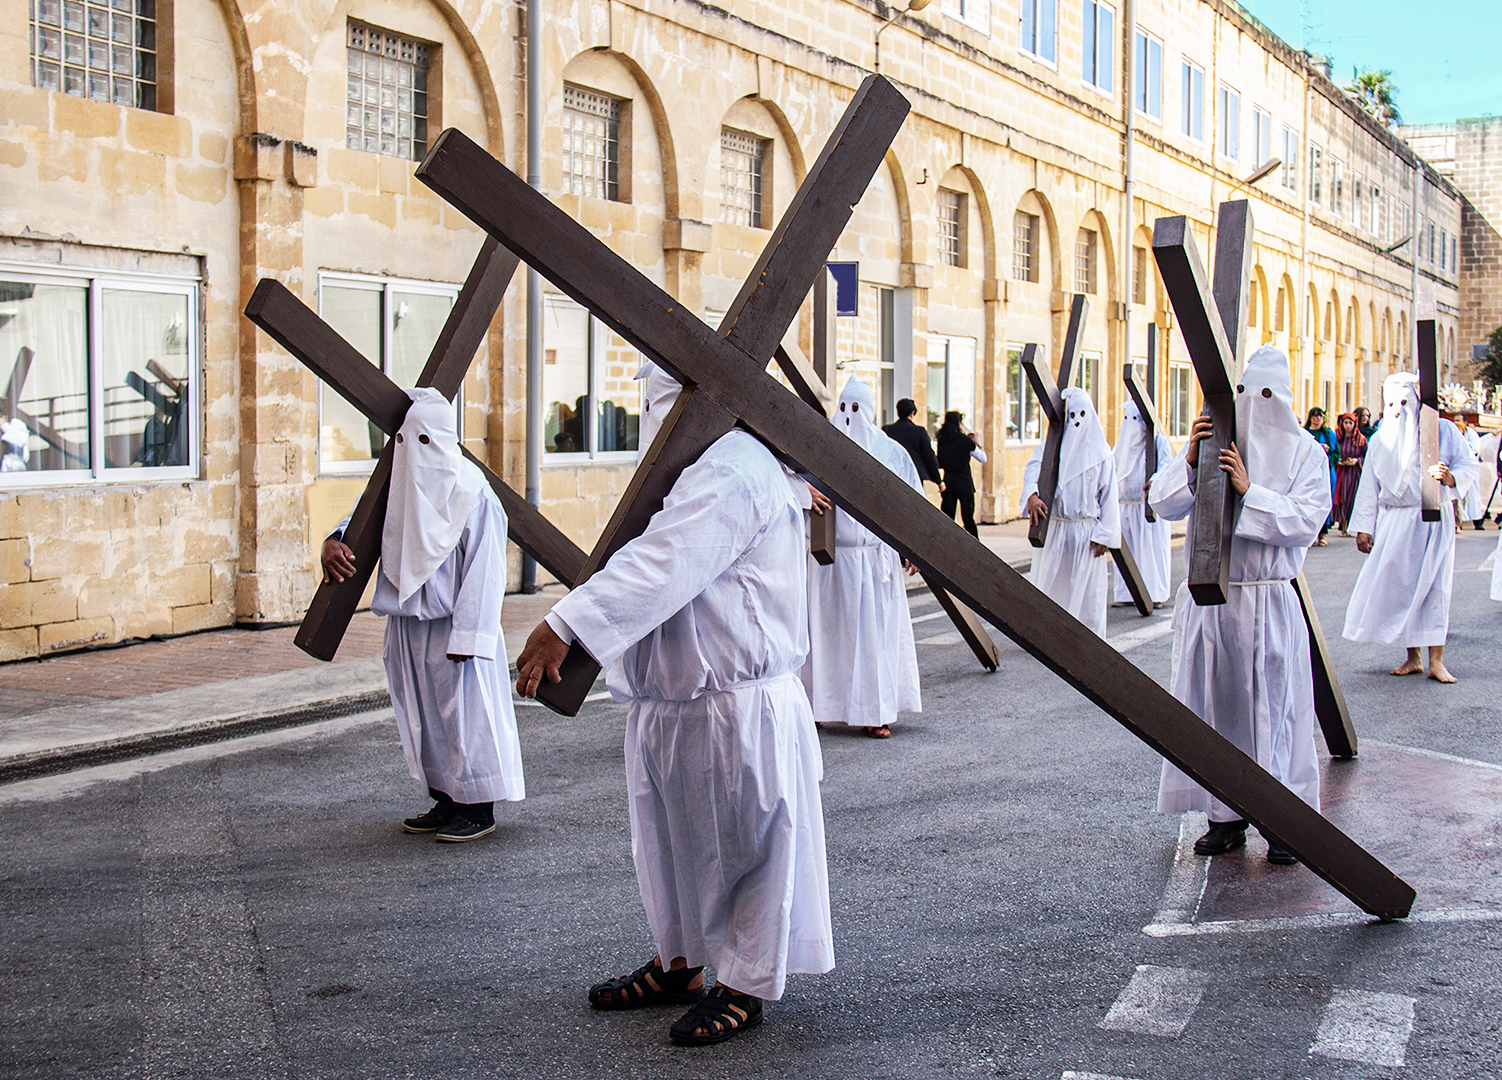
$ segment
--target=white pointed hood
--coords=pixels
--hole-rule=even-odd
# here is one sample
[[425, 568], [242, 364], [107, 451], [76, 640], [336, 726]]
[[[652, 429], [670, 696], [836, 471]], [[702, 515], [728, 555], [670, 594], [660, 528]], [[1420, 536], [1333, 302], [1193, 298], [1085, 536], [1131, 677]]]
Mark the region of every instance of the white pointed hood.
[[682, 385], [654, 362], [648, 361], [636, 372], [635, 379], [646, 381], [638, 432], [637, 462], [641, 462], [682, 391]]
[[1118, 439], [1113, 451], [1118, 477], [1126, 477], [1134, 467], [1136, 462], [1143, 457], [1146, 447], [1147, 431], [1136, 402], [1129, 399], [1124, 404], [1124, 419], [1118, 434]]
[[1401, 501], [1420, 480], [1418, 419], [1419, 413], [1419, 392], [1417, 375], [1408, 371], [1388, 376], [1383, 385], [1383, 413], [1380, 426], [1369, 440], [1363, 467], [1374, 472], [1381, 484], [1384, 496]]
[[1062, 438], [1058, 484], [1062, 486], [1094, 466], [1101, 464], [1112, 453], [1089, 395], [1081, 387], [1068, 387], [1061, 393], [1065, 426]]
[[1263, 345], [1252, 354], [1237, 386], [1236, 405], [1237, 431], [1236, 443], [1251, 482], [1280, 494], [1288, 494], [1303, 462], [1301, 451], [1308, 438], [1293, 410], [1290, 366], [1286, 354], [1272, 345]]
[[886, 437], [875, 424], [876, 415], [874, 391], [870, 385], [858, 377], [852, 376], [846, 383], [841, 393], [833, 419], [834, 423], [850, 438], [874, 456], [881, 457], [876, 451], [877, 439]]
[[381, 570], [397, 589], [400, 602], [405, 603], [433, 574], [457, 546], [471, 510], [486, 484], [482, 472], [459, 451], [455, 406], [434, 388], [418, 388], [407, 391], [413, 402], [395, 439], [389, 494], [382, 537]]

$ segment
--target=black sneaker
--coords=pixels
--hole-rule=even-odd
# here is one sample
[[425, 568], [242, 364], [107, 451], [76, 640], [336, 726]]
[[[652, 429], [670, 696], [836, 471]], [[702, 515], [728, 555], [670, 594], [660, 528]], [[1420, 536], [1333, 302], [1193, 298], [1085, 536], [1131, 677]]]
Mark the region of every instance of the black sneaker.
[[478, 823], [462, 813], [456, 813], [452, 821], [436, 831], [436, 841], [457, 843], [473, 840], [493, 833], [496, 827], [494, 823]]
[[402, 823], [403, 831], [414, 834], [434, 833], [450, 823], [459, 811], [453, 802], [444, 802], [435, 805], [422, 815], [405, 819]]
[[1217, 856], [1245, 846], [1248, 823], [1243, 820], [1223, 823], [1211, 823], [1210, 828], [1194, 845], [1194, 854], [1201, 856]]

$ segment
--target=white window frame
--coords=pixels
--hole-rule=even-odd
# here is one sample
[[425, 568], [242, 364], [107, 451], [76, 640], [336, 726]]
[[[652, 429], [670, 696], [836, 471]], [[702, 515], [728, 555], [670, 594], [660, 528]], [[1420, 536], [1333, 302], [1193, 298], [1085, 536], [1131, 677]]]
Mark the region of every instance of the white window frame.
[[[1083, 389], [1090, 398], [1098, 416], [1100, 413], [1101, 379], [1104, 364], [1103, 354], [1099, 351], [1081, 351], [1071, 379], [1071, 385]], [[1087, 373], [1090, 385], [1086, 385]]]
[[1253, 112], [1253, 167], [1260, 167], [1272, 158], [1272, 137], [1273, 123], [1270, 111], [1254, 103]]
[[[588, 317], [588, 369], [587, 390], [590, 412], [585, 425], [586, 443], [591, 446], [597, 439], [595, 410], [600, 399], [600, 389], [605, 349], [605, 337], [611, 330], [584, 307], [564, 294], [545, 292], [543, 300], [545, 307], [549, 305], [584, 310]], [[572, 452], [556, 452], [543, 447], [542, 466], [575, 466], [591, 464], [636, 464], [637, 450], [611, 451], [588, 450]], [[710, 326], [718, 326], [724, 313], [706, 311], [706, 320]], [[638, 381], [638, 423], [640, 424], [640, 391], [644, 384]], [[546, 349], [546, 336], [542, 345]], [[545, 313], [544, 326], [548, 321]]]
[[1298, 190], [1298, 172], [1299, 140], [1297, 132], [1290, 126], [1284, 125], [1282, 129], [1283, 136], [1282, 147], [1283, 151], [1282, 182], [1285, 190], [1294, 191]]
[[[1232, 161], [1239, 161], [1240, 92], [1226, 83], [1219, 83], [1217, 87], [1216, 104], [1216, 152], [1219, 156]], [[1234, 111], [1234, 121], [1230, 114]]]
[[990, 0], [944, 0], [941, 9], [943, 13], [988, 36], [990, 35]]
[[1365, 230], [1363, 219], [1364, 204], [1362, 200], [1363, 182], [1363, 175], [1359, 172], [1353, 171], [1351, 182], [1351, 220], [1354, 227], [1359, 230]]
[[1331, 157], [1330, 162], [1331, 167], [1330, 186], [1330, 201], [1328, 205], [1328, 212], [1337, 219], [1344, 217], [1344, 164], [1341, 159]]
[[[1161, 124], [1163, 111], [1163, 63], [1164, 51], [1162, 38], [1138, 27], [1134, 47], [1134, 66], [1133, 106], [1137, 113]], [[1156, 57], [1156, 93], [1154, 93], [1153, 70], [1153, 58]]]
[[[1187, 56], [1181, 58], [1180, 92], [1181, 96], [1180, 134], [1196, 143], [1204, 144], [1204, 116], [1205, 112], [1204, 93], [1205, 69]], [[1195, 76], [1198, 76], [1198, 99], [1195, 98]]]
[[[1021, 52], [1047, 67], [1058, 69], [1058, 0], [1019, 0], [1019, 16], [1018, 47]], [[1034, 47], [1042, 45], [1044, 20], [1042, 16], [1045, 8], [1052, 7], [1052, 26], [1051, 37], [1053, 52], [1051, 56]], [[1034, 40], [1031, 44], [1023, 40], [1021, 29], [1022, 23], [1021, 14], [1023, 7], [1032, 12], [1034, 32]]]
[[[201, 324], [201, 279], [185, 276], [66, 268], [51, 265], [41, 268], [31, 263], [0, 260], [0, 278], [43, 285], [87, 288], [86, 315], [88, 428], [91, 465], [85, 469], [0, 473], [0, 490], [151, 481], [179, 481], [200, 479], [201, 471], [203, 348]], [[187, 297], [187, 324], [184, 329], [189, 353], [186, 369], [189, 373], [187, 466], [105, 466], [104, 378], [102, 349], [103, 327], [103, 293], [105, 289], [179, 295]]]
[[[1087, 19], [1092, 21], [1093, 25], [1089, 27], [1089, 39], [1095, 43], [1093, 55], [1087, 53], [1084, 47], [1086, 39], [1082, 36], [1081, 45], [1082, 49], [1081, 80], [1090, 88], [1108, 98], [1114, 98], [1116, 76], [1114, 39], [1116, 34], [1116, 11], [1114, 6], [1104, 0], [1080, 0], [1082, 27]], [[1102, 12], [1109, 15], [1109, 41], [1101, 41]], [[1103, 65], [1109, 69], [1102, 74]], [[1087, 74], [1086, 66], [1091, 69]]]
[[[1170, 437], [1179, 438], [1186, 437], [1193, 422], [1194, 388], [1195, 381], [1191, 363], [1170, 360], [1168, 367], [1167, 407], [1165, 418], [1168, 429], [1167, 433]], [[1183, 408], [1183, 416], [1176, 414], [1177, 405], [1175, 380], [1176, 376], [1185, 380]]]
[[1307, 194], [1307, 201], [1317, 207], [1322, 206], [1323, 194], [1323, 172], [1324, 164], [1322, 147], [1311, 142], [1309, 146], [1309, 184]]
[[[317, 277], [317, 300], [320, 317], [325, 286], [331, 285], [341, 288], [381, 293], [381, 359], [378, 368], [384, 373], [390, 373], [395, 313], [391, 299], [392, 292], [419, 293], [449, 297], [451, 304], [455, 302], [462, 286], [455, 284], [334, 271], [319, 271]], [[325, 394], [334, 393], [319, 379], [317, 405], [318, 410], [317, 469], [318, 476], [368, 475], [375, 466], [376, 458], [347, 461], [324, 461], [323, 456], [322, 419]], [[456, 418], [461, 445], [463, 441], [463, 388], [455, 397]]]

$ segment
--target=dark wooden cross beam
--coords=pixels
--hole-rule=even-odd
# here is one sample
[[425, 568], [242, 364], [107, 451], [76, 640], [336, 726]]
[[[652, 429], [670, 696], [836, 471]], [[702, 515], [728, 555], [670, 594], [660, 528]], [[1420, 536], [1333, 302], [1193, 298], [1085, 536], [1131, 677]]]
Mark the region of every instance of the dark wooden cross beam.
[[[1060, 359], [1057, 382], [1037, 359], [1037, 344], [1026, 344], [1019, 361], [1032, 386], [1048, 424], [1040, 460], [1038, 496], [1051, 516], [1056, 498], [1064, 431], [1066, 427], [1062, 393], [1069, 383], [1080, 348], [1088, 303], [1085, 294], [1074, 294], [1069, 325]], [[1153, 610], [1152, 602], [1134, 558], [1124, 541], [1109, 551], [1140, 614], [1149, 617]], [[1035, 524], [1030, 523], [1028, 538], [1034, 547], [1042, 548], [1046, 540], [1049, 518], [1045, 518]]]
[[1306, 578], [1302, 572], [1292, 581], [1306, 621], [1309, 640], [1315, 709], [1329, 752], [1335, 759], [1352, 759], [1358, 754], [1358, 740]]
[[[840, 506], [1172, 763], [1254, 824], [1277, 837], [1314, 871], [1368, 912], [1383, 920], [1405, 917], [1415, 893], [1400, 879], [1132, 664], [1060, 608], [982, 544], [783, 389], [765, 368], [783, 323], [779, 304], [758, 307], [763, 331], [736, 337], [735, 329], [752, 318], [749, 304], [728, 335], [717, 334], [578, 223], [461, 133], [453, 129], [441, 133], [416, 176], [693, 391], [686, 401], [714, 401], [794, 468], [812, 475]], [[802, 237], [820, 262], [832, 245], [860, 192], [838, 191]], [[786, 270], [777, 233], [751, 286], [755, 290], [806, 290], [809, 277]], [[876, 103], [902, 117], [907, 102], [881, 77], [872, 76], [852, 104], [857, 112]], [[865, 128], [879, 161], [896, 128], [886, 124]], [[851, 132], [849, 112], [836, 134]], [[785, 221], [802, 218], [797, 205]]]
[[[1144, 387], [1131, 362], [1124, 364], [1123, 374], [1126, 387], [1130, 396], [1137, 407], [1146, 429], [1146, 444], [1144, 448], [1145, 480], [1149, 483], [1158, 470], [1159, 464], [1156, 437], [1160, 425], [1155, 410], [1151, 388], [1152, 384], [1151, 367], [1149, 363], [1148, 387]], [[1144, 511], [1146, 520], [1151, 523], [1156, 521], [1156, 515], [1144, 495]], [[1152, 348], [1155, 327], [1149, 324], [1149, 347]]]
[[1419, 406], [1419, 439], [1421, 478], [1421, 521], [1436, 522], [1441, 520], [1442, 484], [1431, 475], [1430, 469], [1439, 462], [1439, 400], [1436, 321], [1432, 319], [1416, 320]]
[[[249, 319], [306, 365], [389, 437], [399, 429], [411, 402], [409, 396], [281, 284], [268, 277], [260, 281], [245, 311]], [[316, 659], [332, 660], [379, 558], [394, 444], [388, 441], [350, 518], [343, 540], [355, 553], [355, 574], [338, 584], [325, 580], [319, 587], [294, 641]], [[493, 240], [487, 239], [416, 383], [438, 389], [450, 400], [456, 395], [519, 261]], [[586, 556], [526, 501], [466, 450], [465, 455], [479, 466], [506, 510], [510, 538], [564, 583], [577, 581]]]
[[1236, 498], [1227, 474], [1218, 467], [1221, 452], [1236, 439], [1235, 383], [1240, 367], [1252, 251], [1252, 217], [1247, 200], [1219, 204], [1213, 291], [1204, 271], [1186, 216], [1159, 218], [1155, 224], [1153, 242], [1154, 255], [1204, 395], [1204, 414], [1213, 419], [1213, 433], [1200, 443], [1192, 530], [1186, 540], [1187, 579], [1190, 593], [1198, 605], [1223, 604], [1227, 598]]
[[[1074, 294], [1071, 305], [1069, 322], [1059, 359], [1057, 380], [1037, 361], [1037, 344], [1029, 344], [1024, 347], [1020, 362], [1032, 386], [1048, 425], [1041, 456], [1037, 495], [1051, 515], [1056, 494], [1064, 428], [1062, 392], [1069, 385], [1082, 343], [1085, 319], [1088, 311], [1088, 297], [1084, 294]], [[1046, 517], [1036, 523], [1029, 523], [1028, 540], [1034, 548], [1043, 548], [1050, 520]]]

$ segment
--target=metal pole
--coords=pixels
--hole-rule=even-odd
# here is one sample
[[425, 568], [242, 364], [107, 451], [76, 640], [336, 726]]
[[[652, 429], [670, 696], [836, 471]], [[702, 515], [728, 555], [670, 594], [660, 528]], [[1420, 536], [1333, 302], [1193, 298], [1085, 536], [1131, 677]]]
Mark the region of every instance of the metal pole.
[[[1122, 343], [1121, 364], [1131, 364], [1131, 307], [1135, 298], [1133, 286], [1135, 243], [1133, 202], [1134, 130], [1136, 56], [1136, 0], [1127, 0], [1126, 61], [1124, 74], [1126, 105], [1125, 109], [1123, 198], [1124, 202], [1122, 245], [1123, 252], [1121, 281], [1122, 309]], [[1148, 74], [1145, 70], [1141, 76], [1146, 84]], [[1149, 391], [1156, 396], [1158, 389], [1154, 386]]]
[[[525, 497], [534, 507], [540, 504], [542, 437], [542, 328], [543, 300], [541, 275], [529, 266], [527, 276], [526, 341], [526, 396]], [[541, 60], [541, 0], [526, 0], [526, 157], [527, 181], [536, 190], [541, 190], [542, 83]], [[523, 554], [521, 592], [537, 592], [537, 568], [535, 560]]]

